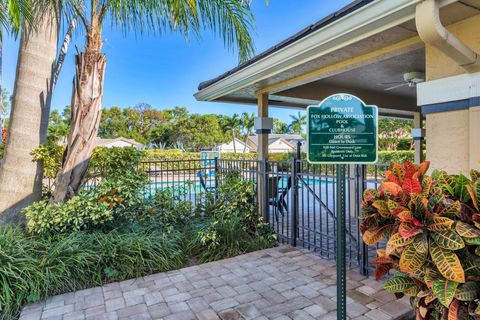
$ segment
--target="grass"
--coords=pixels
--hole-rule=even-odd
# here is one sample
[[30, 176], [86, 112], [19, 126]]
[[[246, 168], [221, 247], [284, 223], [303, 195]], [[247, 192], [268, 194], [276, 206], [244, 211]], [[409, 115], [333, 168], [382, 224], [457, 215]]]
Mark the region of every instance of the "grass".
[[182, 248], [182, 234], [172, 229], [166, 230], [138, 224], [106, 232], [99, 231], [89, 232], [77, 232], [62, 236], [47, 238], [39, 236], [30, 236], [20, 227], [0, 227], [0, 318], [5, 319], [16, 318], [22, 305], [27, 302], [37, 301], [48, 296], [111, 282], [179, 268], [185, 265], [187, 260]]
[[68, 234], [47, 237], [38, 235], [29, 235], [22, 227], [0, 226], [0, 319], [17, 319], [23, 303], [39, 301], [49, 296], [127, 279], [184, 267], [190, 262], [206, 262], [234, 256], [244, 253], [269, 247], [274, 244], [274, 239], [248, 233], [242, 224], [242, 219], [234, 218], [222, 221], [214, 220], [210, 218], [192, 218], [187, 224], [180, 226], [166, 226], [158, 221], [150, 220], [140, 223], [133, 223], [108, 231], [79, 231]]

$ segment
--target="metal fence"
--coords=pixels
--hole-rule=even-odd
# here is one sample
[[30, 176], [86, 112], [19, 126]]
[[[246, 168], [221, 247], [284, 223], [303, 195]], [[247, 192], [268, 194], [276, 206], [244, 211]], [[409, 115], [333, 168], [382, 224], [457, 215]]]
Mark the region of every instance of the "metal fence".
[[[336, 191], [336, 165], [327, 165], [311, 164], [304, 160], [294, 159], [286, 161], [232, 160], [216, 159], [154, 161], [144, 161], [136, 168], [148, 174], [149, 182], [145, 196], [153, 196], [157, 190], [169, 190], [175, 198], [189, 201], [192, 211], [199, 204], [205, 202], [209, 194], [215, 194], [227, 174], [234, 173], [245, 179], [253, 182], [253, 186], [256, 190], [260, 180], [264, 181], [263, 199], [255, 198], [257, 208], [263, 206], [267, 209], [266, 219], [278, 236], [279, 241], [285, 243], [310, 249], [326, 259], [335, 259], [336, 245]], [[358, 267], [362, 273], [366, 274], [371, 266], [369, 261], [374, 254], [374, 248], [367, 249], [361, 239], [359, 224], [360, 205], [363, 193], [366, 188], [378, 188], [382, 175], [387, 165], [350, 165], [345, 176], [347, 191], [345, 207], [347, 215], [346, 220], [346, 232], [347, 262], [350, 267]], [[101, 181], [101, 170], [90, 170], [85, 185], [86, 189], [94, 187]]]

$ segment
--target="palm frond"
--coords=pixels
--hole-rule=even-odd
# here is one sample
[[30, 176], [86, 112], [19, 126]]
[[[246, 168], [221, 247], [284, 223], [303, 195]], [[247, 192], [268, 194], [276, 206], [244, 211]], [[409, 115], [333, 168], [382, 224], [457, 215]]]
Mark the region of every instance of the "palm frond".
[[226, 47], [230, 49], [238, 48], [240, 63], [253, 56], [254, 50], [253, 40], [250, 34], [254, 24], [254, 19], [249, 7], [241, 0], [122, 0], [99, 0], [98, 8], [104, 8], [105, 16], [108, 16], [113, 25], [121, 28], [125, 33], [131, 31], [142, 33], [146, 31], [152, 31], [156, 33], [163, 33], [167, 31], [180, 32], [187, 40], [191, 34], [199, 38], [201, 29], [209, 29], [222, 38]]
[[0, 1], [0, 24], [4, 27], [0, 29], [0, 40], [2, 35], [2, 29], [5, 28], [5, 30], [15, 36], [17, 36], [23, 21], [30, 24], [33, 24], [33, 4], [31, 0], [9, 0], [3, 1]]

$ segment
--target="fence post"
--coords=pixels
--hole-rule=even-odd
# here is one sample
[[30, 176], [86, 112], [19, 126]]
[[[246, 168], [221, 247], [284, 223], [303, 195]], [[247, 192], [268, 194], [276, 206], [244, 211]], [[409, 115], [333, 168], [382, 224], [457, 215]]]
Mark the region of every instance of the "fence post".
[[262, 217], [262, 218], [265, 223], [269, 223], [268, 214], [268, 206], [267, 171], [267, 159], [257, 160], [257, 200], [258, 205], [259, 213]]
[[215, 193], [215, 199], [219, 198], [218, 197], [218, 191], [217, 193], [218, 187], [218, 176], [220, 173], [219, 174], [218, 158], [216, 155], [214, 158], [214, 177], [215, 189], [214, 187]]
[[346, 235], [345, 217], [346, 213], [345, 202], [345, 197], [346, 189], [345, 191], [346, 165], [344, 164], [337, 164], [336, 181], [336, 241], [337, 245], [336, 252], [337, 280], [337, 319], [342, 320], [346, 320], [346, 251], [345, 253], [346, 243], [345, 239]]
[[[356, 180], [357, 180], [358, 193], [357, 204], [359, 217], [361, 212], [360, 204], [362, 200], [364, 191], [366, 188], [366, 165], [358, 165], [357, 168]], [[360, 271], [363, 276], [368, 276], [368, 247], [363, 241], [361, 236], [360, 229], [358, 229], [358, 233], [359, 233], [358, 237], [361, 242], [360, 253]], [[360, 220], [358, 223], [360, 224]]]
[[292, 187], [292, 200], [291, 225], [291, 245], [296, 247], [298, 220], [298, 176], [297, 178], [298, 172], [298, 162], [296, 157], [294, 156], [292, 160], [292, 169], [291, 173]]

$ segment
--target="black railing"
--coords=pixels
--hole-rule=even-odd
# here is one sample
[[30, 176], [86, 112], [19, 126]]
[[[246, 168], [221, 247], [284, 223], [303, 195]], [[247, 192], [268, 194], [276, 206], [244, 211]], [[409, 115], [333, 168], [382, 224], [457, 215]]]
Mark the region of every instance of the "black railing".
[[[216, 196], [217, 190], [227, 175], [234, 173], [242, 178], [253, 182], [252, 186], [257, 194], [264, 194], [263, 199], [255, 198], [257, 207], [266, 209], [265, 218], [277, 235], [280, 242], [304, 247], [316, 252], [325, 259], [335, 259], [336, 247], [336, 195], [335, 191], [336, 181], [336, 165], [311, 164], [304, 160], [294, 159], [286, 161], [235, 160], [219, 159], [152, 161], [141, 162], [137, 169], [148, 174], [149, 182], [145, 192], [146, 196], [152, 196], [158, 190], [168, 189], [176, 199], [187, 200], [190, 204], [192, 212], [200, 204], [205, 202], [210, 195]], [[369, 262], [374, 253], [372, 249], [368, 250], [361, 239], [359, 224], [360, 205], [364, 188], [378, 188], [386, 165], [349, 165], [345, 176], [346, 186], [346, 229], [347, 261], [350, 267], [358, 267], [365, 275], [371, 266]], [[94, 188], [102, 179], [101, 170], [90, 169], [85, 182], [85, 188]], [[258, 193], [259, 181], [263, 181], [263, 192]], [[47, 179], [47, 186], [51, 186], [53, 180]]]

